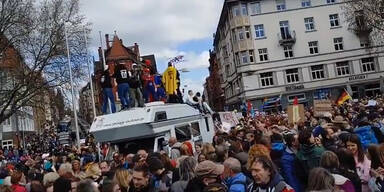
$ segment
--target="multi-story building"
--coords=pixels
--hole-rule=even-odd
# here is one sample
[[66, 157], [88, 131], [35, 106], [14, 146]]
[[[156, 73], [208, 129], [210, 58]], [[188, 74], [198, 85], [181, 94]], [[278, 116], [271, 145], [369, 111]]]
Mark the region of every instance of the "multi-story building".
[[[92, 92], [90, 88], [90, 83], [87, 83], [80, 91], [79, 97], [80, 95], [79, 104], [79, 116], [88, 123], [90, 124], [93, 122], [94, 116], [92, 104]], [[94, 85], [93, 87], [95, 87]], [[96, 111], [98, 111], [97, 109]]]
[[210, 50], [210, 56], [209, 61], [210, 65], [209, 68], [209, 75], [206, 79], [206, 82], [204, 86], [206, 93], [207, 94], [205, 94], [208, 99], [208, 103], [213, 110], [216, 111], [223, 111], [224, 109], [224, 94], [223, 89], [219, 86], [221, 82], [219, 74], [220, 66], [217, 62], [216, 58], [216, 54], [215, 52]]
[[366, 96], [372, 96], [380, 92], [380, 79], [384, 74], [384, 57], [382, 45], [369, 40], [372, 30], [364, 24], [364, 16], [356, 16], [357, 25], [352, 26], [346, 20], [343, 7], [345, 3], [340, 0], [260, 0], [256, 1], [246, 0], [225, 0], [214, 40], [214, 48], [216, 52], [217, 61], [221, 66], [220, 75], [224, 79], [220, 86], [224, 89], [226, 105], [237, 109], [242, 102], [250, 100], [255, 106], [268, 108], [267, 103], [271, 103], [275, 100], [281, 101], [272, 105], [272, 109], [283, 109], [297, 97], [300, 103], [311, 106], [313, 100], [327, 98], [336, 99], [344, 88], [353, 94], [354, 99]]

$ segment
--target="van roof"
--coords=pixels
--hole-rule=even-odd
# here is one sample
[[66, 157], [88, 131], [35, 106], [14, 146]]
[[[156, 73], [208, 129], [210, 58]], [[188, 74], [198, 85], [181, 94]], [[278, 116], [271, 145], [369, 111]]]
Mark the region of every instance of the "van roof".
[[154, 102], [145, 105], [147, 106], [140, 108], [133, 108], [128, 110], [106, 115], [96, 117], [92, 123], [90, 131], [95, 137], [98, 142], [111, 142], [119, 140], [126, 140], [130, 139], [143, 137], [152, 135], [156, 133], [155, 128], [151, 124], [158, 122], [163, 122], [183, 118], [195, 116], [199, 116], [200, 112], [194, 108], [188, 105], [184, 104], [165, 104], [162, 102]]

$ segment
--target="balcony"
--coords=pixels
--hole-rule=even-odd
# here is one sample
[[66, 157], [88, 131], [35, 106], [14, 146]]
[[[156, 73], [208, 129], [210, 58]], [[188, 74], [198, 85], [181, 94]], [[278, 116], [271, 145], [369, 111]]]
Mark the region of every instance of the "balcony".
[[294, 30], [293, 31], [289, 30], [283, 30], [279, 33], [278, 34], [279, 44], [282, 46], [292, 45], [295, 44], [296, 40], [296, 34]]
[[233, 17], [230, 21], [230, 28], [233, 29], [239, 27], [245, 26], [249, 26], [250, 24], [250, 20], [248, 16], [235, 16], [237, 17]]

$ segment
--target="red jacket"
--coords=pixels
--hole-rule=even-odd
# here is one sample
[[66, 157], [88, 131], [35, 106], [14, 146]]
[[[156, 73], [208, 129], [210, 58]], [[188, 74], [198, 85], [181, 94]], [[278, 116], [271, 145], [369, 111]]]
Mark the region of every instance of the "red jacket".
[[26, 188], [18, 184], [14, 184], [10, 187], [12, 188], [12, 192], [27, 192]]

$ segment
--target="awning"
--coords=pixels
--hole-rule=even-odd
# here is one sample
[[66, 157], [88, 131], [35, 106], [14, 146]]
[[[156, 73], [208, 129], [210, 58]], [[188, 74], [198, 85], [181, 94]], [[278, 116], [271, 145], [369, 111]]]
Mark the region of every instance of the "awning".
[[121, 127], [109, 129], [105, 129], [97, 131], [92, 132], [93, 136], [94, 135], [97, 142], [110, 142], [115, 143], [121, 141], [128, 140], [126, 141], [131, 140], [153, 135], [154, 131], [152, 127], [148, 124], [135, 124], [137, 125]]

